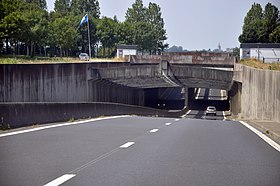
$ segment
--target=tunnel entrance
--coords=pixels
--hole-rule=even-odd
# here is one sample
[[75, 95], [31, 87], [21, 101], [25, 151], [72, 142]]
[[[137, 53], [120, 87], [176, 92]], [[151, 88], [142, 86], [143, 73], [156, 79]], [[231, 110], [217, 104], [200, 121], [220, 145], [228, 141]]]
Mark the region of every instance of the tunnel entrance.
[[[230, 106], [228, 94], [226, 90], [215, 89], [203, 88], [197, 88], [196, 87], [194, 96], [189, 101], [189, 112], [186, 116], [187, 118], [202, 119], [207, 119], [224, 120], [225, 118], [225, 111], [229, 111], [230, 110]], [[217, 111], [215, 116], [206, 116], [205, 112], [208, 106], [215, 106]]]

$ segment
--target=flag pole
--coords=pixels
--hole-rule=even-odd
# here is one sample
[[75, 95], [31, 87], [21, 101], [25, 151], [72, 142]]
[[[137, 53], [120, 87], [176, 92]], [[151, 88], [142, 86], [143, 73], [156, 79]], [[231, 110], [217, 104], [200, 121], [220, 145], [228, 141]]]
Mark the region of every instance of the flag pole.
[[91, 51], [90, 42], [90, 38], [89, 25], [89, 14], [88, 16], [87, 26], [88, 28], [88, 35], [89, 49], [89, 59], [91, 59]]

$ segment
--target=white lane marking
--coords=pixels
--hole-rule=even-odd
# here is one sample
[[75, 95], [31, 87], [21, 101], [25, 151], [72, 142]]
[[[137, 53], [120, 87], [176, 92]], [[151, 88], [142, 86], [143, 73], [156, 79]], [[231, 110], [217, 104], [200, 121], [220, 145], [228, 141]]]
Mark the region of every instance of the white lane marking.
[[176, 122], [180, 120], [181, 119], [175, 119]]
[[0, 137], [3, 137], [15, 135], [26, 133], [33, 132], [41, 130], [53, 128], [60, 127], [68, 126], [72, 125], [85, 123], [97, 121], [111, 119], [121, 118], [126, 117], [130, 117], [128, 116], [125, 115], [121, 116], [115, 116], [102, 118], [88, 119], [90, 120], [79, 121], [68, 123], [70, 122], [59, 124], [57, 124], [46, 126], [30, 129], [23, 130], [19, 131], [13, 132], [8, 133], [0, 134]]
[[127, 148], [133, 145], [134, 144], [136, 143], [134, 142], [128, 142], [119, 147], [122, 148]]
[[58, 186], [62, 184], [67, 181], [76, 176], [75, 174], [66, 174], [62, 176], [44, 185], [45, 186]]
[[190, 109], [186, 114], [182, 115], [181, 118], [185, 118], [191, 111]]
[[226, 120], [225, 111], [221, 112], [223, 113], [223, 121], [225, 121]]
[[195, 99], [199, 99], [198, 98], [200, 94], [201, 89], [199, 87], [197, 93], [197, 94], [195, 98]]
[[245, 122], [244, 121], [240, 121], [241, 125], [242, 124], [252, 131], [256, 134], [271, 146], [276, 149], [276, 150], [280, 152], [280, 145], [275, 142], [271, 139], [256, 129]]
[[169, 123], [165, 123], [166, 126], [168, 126], [172, 124], [173, 123], [167, 122]]
[[159, 131], [159, 129], [154, 129], [150, 130], [150, 133], [154, 133]]

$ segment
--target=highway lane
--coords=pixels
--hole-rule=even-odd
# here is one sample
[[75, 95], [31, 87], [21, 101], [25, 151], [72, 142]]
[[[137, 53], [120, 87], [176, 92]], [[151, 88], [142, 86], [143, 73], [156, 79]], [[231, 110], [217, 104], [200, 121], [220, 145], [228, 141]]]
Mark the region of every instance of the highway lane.
[[184, 119], [132, 117], [99, 121], [56, 128], [33, 132], [0, 138], [0, 174], [0, 185], [43, 185], [59, 178], [58, 182], [69, 178], [63, 185], [105, 185], [192, 185], [276, 185], [280, 183], [280, 153], [238, 122]]
[[211, 101], [212, 103], [219, 104], [220, 101], [225, 99], [222, 94], [222, 91], [218, 89], [200, 88], [199, 92], [198, 90], [198, 95], [195, 96], [195, 100], [193, 103], [194, 106], [191, 106], [191, 111], [187, 114], [186, 118], [199, 119], [218, 120], [223, 120], [225, 119], [223, 110], [217, 107], [217, 115], [215, 116], [205, 116], [205, 111], [208, 105], [209, 106], [213, 106], [207, 104]]

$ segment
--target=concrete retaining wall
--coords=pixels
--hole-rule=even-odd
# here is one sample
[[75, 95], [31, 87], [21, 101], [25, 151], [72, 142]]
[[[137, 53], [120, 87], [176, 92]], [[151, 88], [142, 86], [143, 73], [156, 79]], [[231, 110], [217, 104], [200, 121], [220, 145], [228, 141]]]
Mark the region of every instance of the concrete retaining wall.
[[70, 64], [36, 64], [14, 65], [0, 65], [0, 102], [96, 102], [112, 102], [139, 105], [144, 105], [144, 91], [139, 89], [135, 89], [110, 83], [106, 81], [101, 81], [97, 79], [92, 79], [92, 69], [101, 68], [105, 68], [109, 66], [122, 66], [127, 65], [122, 63], [116, 64], [90, 63], [74, 63]]
[[241, 116], [246, 119], [259, 120], [269, 120], [273, 121], [280, 122], [280, 71], [261, 70], [243, 66], [242, 85], [241, 108]]
[[124, 115], [131, 115], [152, 116], [173, 117], [177, 117], [181, 115], [187, 111], [172, 112], [144, 107], [128, 105], [121, 104], [107, 103], [8, 103], [0, 103], [0, 126], [15, 128], [18, 127], [31, 125], [48, 123], [57, 122], [68, 121], [72, 119], [83, 118], [87, 118], [101, 116]]

